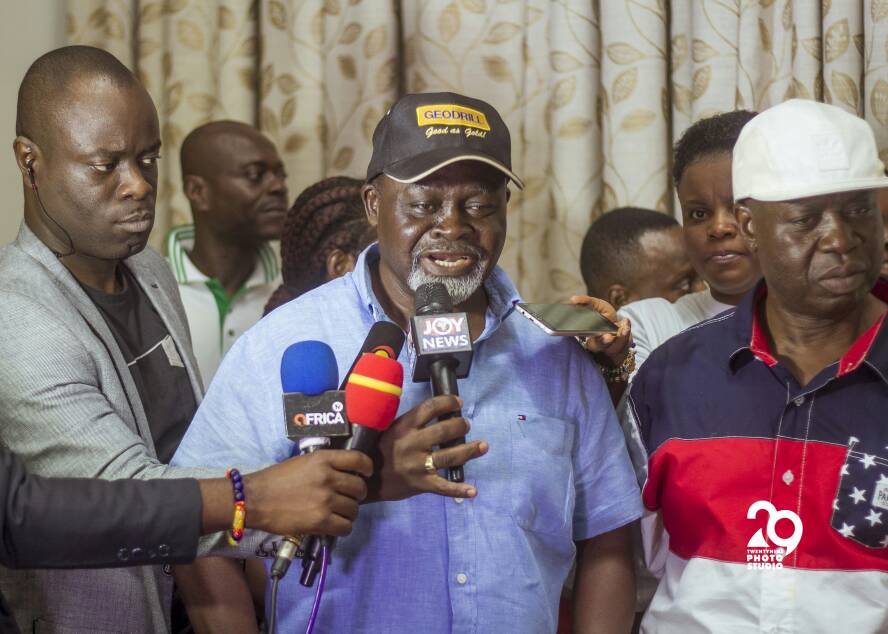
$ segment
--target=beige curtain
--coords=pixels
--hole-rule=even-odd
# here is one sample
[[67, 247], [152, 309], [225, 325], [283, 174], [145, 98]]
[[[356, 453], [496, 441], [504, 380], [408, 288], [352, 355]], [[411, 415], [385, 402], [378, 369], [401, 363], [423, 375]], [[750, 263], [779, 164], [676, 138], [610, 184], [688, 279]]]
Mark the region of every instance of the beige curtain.
[[502, 261], [528, 300], [557, 300], [582, 289], [577, 260], [581, 238], [591, 220], [612, 207], [631, 204], [673, 213], [676, 208], [669, 175], [671, 144], [691, 122], [713, 113], [738, 108], [762, 109], [794, 96], [828, 101], [868, 119], [888, 160], [888, 0], [331, 0], [68, 0], [68, 41], [105, 47], [138, 72], [158, 105], [164, 143], [157, 225], [151, 242], [158, 247], [167, 228], [190, 219], [180, 185], [177, 151], [184, 135], [197, 124], [224, 117], [255, 123], [276, 142], [289, 170], [291, 195], [322, 177], [338, 173], [361, 177], [369, 160], [372, 126], [401, 92], [451, 90], [486, 99], [500, 110], [512, 132], [514, 169], [527, 180], [527, 189], [512, 196], [508, 242]]

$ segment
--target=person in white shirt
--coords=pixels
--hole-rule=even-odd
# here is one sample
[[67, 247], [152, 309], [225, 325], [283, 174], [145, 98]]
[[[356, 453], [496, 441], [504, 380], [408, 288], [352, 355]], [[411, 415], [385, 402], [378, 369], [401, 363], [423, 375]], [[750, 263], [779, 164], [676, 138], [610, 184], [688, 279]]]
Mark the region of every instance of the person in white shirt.
[[184, 192], [190, 203], [195, 224], [176, 227], [167, 235], [167, 254], [176, 278], [187, 317], [194, 351], [204, 384], [209, 385], [224, 355], [239, 336], [261, 318], [265, 304], [280, 282], [278, 258], [267, 241], [280, 239], [288, 205], [286, 175], [282, 161], [273, 143], [249, 124], [227, 120], [212, 122], [196, 128], [185, 139], [180, 150]]

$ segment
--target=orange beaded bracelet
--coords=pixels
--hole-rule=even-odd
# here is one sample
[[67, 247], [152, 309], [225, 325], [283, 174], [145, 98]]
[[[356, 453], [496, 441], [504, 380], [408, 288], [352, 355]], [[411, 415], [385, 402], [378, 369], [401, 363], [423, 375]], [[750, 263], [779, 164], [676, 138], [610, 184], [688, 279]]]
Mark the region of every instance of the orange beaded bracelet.
[[231, 529], [227, 531], [229, 545], [237, 545], [243, 537], [244, 533], [246, 513], [246, 509], [243, 480], [239, 471], [234, 468], [229, 468], [226, 473], [226, 477], [231, 480], [234, 492], [234, 515]]

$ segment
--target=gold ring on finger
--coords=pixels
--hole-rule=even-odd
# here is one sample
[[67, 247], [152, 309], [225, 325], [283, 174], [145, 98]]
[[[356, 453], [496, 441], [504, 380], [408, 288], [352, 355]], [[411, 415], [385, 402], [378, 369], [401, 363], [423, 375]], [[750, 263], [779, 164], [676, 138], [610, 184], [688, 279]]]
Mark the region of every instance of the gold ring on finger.
[[425, 460], [424, 464], [426, 472], [432, 475], [437, 475], [437, 469], [434, 462], [434, 456], [432, 452], [429, 452]]

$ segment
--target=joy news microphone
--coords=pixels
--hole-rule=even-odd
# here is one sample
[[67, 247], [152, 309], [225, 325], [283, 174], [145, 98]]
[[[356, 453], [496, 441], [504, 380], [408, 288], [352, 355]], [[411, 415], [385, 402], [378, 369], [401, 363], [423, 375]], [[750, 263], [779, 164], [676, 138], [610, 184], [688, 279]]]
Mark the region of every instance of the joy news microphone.
[[[413, 382], [431, 381], [433, 395], [458, 395], [457, 379], [466, 377], [469, 373], [472, 357], [472, 344], [467, 313], [454, 313], [452, 300], [445, 286], [440, 283], [428, 283], [420, 286], [415, 293], [415, 315], [410, 322], [414, 348], [417, 355], [413, 375]], [[462, 466], [448, 468], [448, 480], [452, 482], [464, 482], [464, 472]], [[445, 443], [444, 448], [465, 443], [465, 437]], [[461, 416], [461, 412], [457, 411], [439, 417], [439, 421]]]
[[[348, 450], [359, 450], [369, 455], [378, 440], [379, 434], [391, 424], [397, 411], [403, 379], [403, 367], [396, 361], [406, 337], [399, 327], [389, 322], [380, 321], [372, 326], [348, 374], [339, 389], [345, 390], [347, 415], [352, 424], [352, 436], [339, 446]], [[306, 587], [312, 587], [322, 564], [321, 555], [322, 546], [326, 545], [328, 554], [332, 549], [335, 541], [329, 537], [312, 536], [306, 539], [302, 565], [303, 572], [299, 582]], [[374, 385], [383, 391], [375, 398], [369, 399], [360, 387], [369, 389], [368, 385]], [[386, 392], [386, 384], [397, 387], [397, 395], [392, 402], [393, 393]], [[359, 366], [363, 369], [356, 375], [356, 371]]]
[[[280, 371], [287, 436], [298, 443], [301, 454], [310, 453], [318, 449], [330, 446], [332, 438], [349, 436], [350, 428], [345, 409], [345, 392], [336, 388], [338, 381], [338, 369], [332, 349], [325, 343], [318, 341], [304, 341], [293, 344], [286, 349], [282, 357]], [[299, 540], [285, 535], [271, 570], [271, 578], [282, 578], [286, 573], [292, 560], [297, 554]]]

